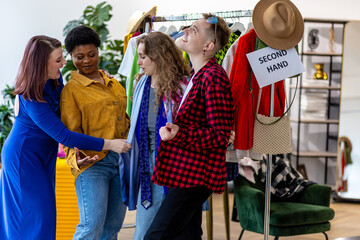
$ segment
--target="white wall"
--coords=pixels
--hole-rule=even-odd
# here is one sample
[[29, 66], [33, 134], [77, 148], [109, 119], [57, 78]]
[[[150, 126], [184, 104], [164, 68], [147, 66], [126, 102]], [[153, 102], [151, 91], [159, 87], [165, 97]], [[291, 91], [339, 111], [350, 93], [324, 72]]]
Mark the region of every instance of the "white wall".
[[359, 57], [360, 53], [360, 46], [357, 41], [360, 37], [360, 21], [355, 21], [347, 24], [345, 31], [344, 53], [343, 70], [343, 77], [341, 97], [340, 115], [339, 136], [345, 136], [349, 138], [352, 144], [352, 149], [351, 156], [353, 164], [347, 166], [345, 175], [346, 175], [348, 182], [348, 192], [343, 195], [344, 197], [353, 198], [360, 198], [360, 179], [359, 175], [360, 163], [360, 126], [358, 122], [360, 118], [360, 95], [359, 91], [360, 87], [360, 61]]
[[[0, 90], [4, 89], [6, 84], [13, 85], [26, 43], [33, 35], [43, 34], [51, 36], [63, 41], [62, 30], [68, 21], [79, 18], [86, 6], [99, 4], [102, 0], [65, 0], [61, 1], [41, 0], [15, 0], [11, 1], [7, 0], [0, 0], [1, 5], [0, 12], [1, 33], [0, 42], [1, 55], [0, 62]], [[185, 13], [194, 13], [253, 9], [258, 0], [202, 0], [198, 1], [190, 0], [175, 1], [163, 0], [137, 0], [128, 1], [111, 0], [106, 1], [113, 6], [113, 17], [110, 22], [109, 27], [112, 38], [118, 39], [122, 39], [125, 34], [128, 19], [135, 10], [149, 10], [153, 5], [158, 5], [158, 15], [177, 15]], [[354, 0], [344, 0], [340, 1], [336, 0], [293, 0], [293, 3], [297, 6], [304, 17], [319, 18], [350, 19], [360, 19], [358, 11], [360, 8], [360, 1]], [[0, 93], [0, 104], [2, 101], [2, 97]]]

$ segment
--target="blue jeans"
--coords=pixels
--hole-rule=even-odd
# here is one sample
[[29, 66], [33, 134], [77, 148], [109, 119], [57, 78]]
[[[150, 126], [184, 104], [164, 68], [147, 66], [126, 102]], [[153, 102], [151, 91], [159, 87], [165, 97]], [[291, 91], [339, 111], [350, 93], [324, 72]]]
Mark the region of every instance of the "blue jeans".
[[[141, 189], [139, 189], [138, 200], [137, 198], [136, 226], [133, 238], [133, 240], [143, 240], [144, 236], [152, 222], [152, 221], [161, 205], [161, 204], [165, 197], [164, 191], [163, 187], [158, 185], [151, 182], [151, 191], [152, 205], [146, 210], [141, 204]], [[155, 152], [153, 151], [149, 160], [150, 173], [152, 177], [155, 163], [154, 159], [155, 157]]]
[[117, 235], [120, 230], [124, 220], [126, 211], [126, 207], [122, 201], [120, 189], [120, 181], [118, 167], [118, 162], [119, 156], [116, 152], [109, 151], [105, 158], [102, 159], [89, 168], [87, 169], [78, 176], [75, 182], [79, 210], [80, 222], [77, 226], [73, 239], [85, 239], [98, 240], [96, 239], [107, 240], [117, 240]]

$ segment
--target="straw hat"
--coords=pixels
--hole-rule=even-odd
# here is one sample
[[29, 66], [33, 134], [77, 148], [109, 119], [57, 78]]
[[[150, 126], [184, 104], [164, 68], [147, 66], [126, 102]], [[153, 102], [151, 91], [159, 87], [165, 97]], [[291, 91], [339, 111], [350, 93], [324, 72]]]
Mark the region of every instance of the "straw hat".
[[129, 19], [127, 27], [127, 34], [129, 34], [137, 31], [138, 28], [142, 21], [147, 17], [151, 17], [156, 16], [156, 14], [157, 6], [155, 6], [150, 9], [150, 10], [146, 12], [142, 11], [135, 11]]
[[252, 21], [256, 33], [261, 40], [269, 46], [273, 48], [282, 50], [289, 49], [297, 45], [300, 41], [303, 35], [304, 29], [304, 22], [300, 12], [292, 2], [288, 0], [260, 0], [255, 7], [253, 11]]

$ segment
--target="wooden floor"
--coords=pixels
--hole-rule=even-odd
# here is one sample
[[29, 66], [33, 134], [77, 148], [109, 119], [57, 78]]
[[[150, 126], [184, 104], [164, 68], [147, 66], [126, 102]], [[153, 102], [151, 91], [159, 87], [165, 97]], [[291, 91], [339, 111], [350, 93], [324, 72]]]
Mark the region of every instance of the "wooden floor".
[[[330, 240], [345, 240], [345, 237], [351, 237], [360, 236], [360, 203], [340, 203], [336, 202], [331, 204], [331, 206], [335, 211], [335, 217], [331, 222], [331, 229], [328, 234]], [[214, 194], [213, 197], [213, 217], [214, 221], [213, 230], [214, 228], [213, 236], [213, 240], [226, 240], [224, 216], [223, 211], [222, 195]], [[302, 235], [294, 237], [282, 237], [279, 239], [288, 240], [325, 240], [324, 234], [319, 234]], [[241, 228], [239, 223], [230, 221], [230, 240], [237, 240], [240, 234]], [[123, 228], [118, 235], [118, 240], [131, 240], [134, 232], [134, 228]], [[265, 239], [263, 235], [258, 234], [245, 231], [242, 240], [260, 240]], [[125, 226], [129, 226], [135, 223], [135, 211], [127, 212], [124, 224]], [[203, 240], [207, 239], [205, 212], [203, 218]], [[232, 211], [233, 199], [233, 194], [229, 193], [229, 206]], [[348, 238], [352, 240], [360, 239], [360, 238]], [[269, 240], [274, 238], [269, 236]]]

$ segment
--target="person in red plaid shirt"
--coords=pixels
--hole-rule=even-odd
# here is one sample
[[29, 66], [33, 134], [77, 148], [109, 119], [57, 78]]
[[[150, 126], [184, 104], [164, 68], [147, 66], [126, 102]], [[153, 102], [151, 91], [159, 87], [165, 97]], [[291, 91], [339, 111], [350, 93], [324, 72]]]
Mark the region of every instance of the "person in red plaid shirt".
[[148, 240], [171, 239], [201, 239], [202, 233], [201, 225], [202, 219], [202, 204], [213, 192], [218, 193], [222, 192], [226, 183], [225, 155], [234, 120], [234, 109], [229, 80], [223, 68], [217, 64], [214, 55], [218, 50], [224, 47], [227, 43], [231, 32], [225, 21], [221, 18], [210, 14], [204, 14], [202, 19], [197, 20], [188, 28], [184, 30], [184, 35], [176, 41], [177, 45], [189, 55], [194, 70], [188, 86], [181, 101], [178, 113], [173, 124], [167, 123], [165, 127], [160, 128], [161, 141], [152, 180], [156, 184], [168, 187], [168, 192], [144, 239]]

